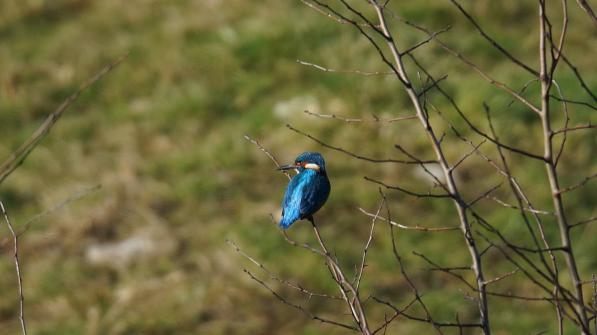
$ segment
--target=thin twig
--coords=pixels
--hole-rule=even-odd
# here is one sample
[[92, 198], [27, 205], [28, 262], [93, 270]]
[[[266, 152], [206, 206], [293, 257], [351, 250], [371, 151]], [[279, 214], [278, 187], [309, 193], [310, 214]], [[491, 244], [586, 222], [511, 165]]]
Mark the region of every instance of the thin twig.
[[[425, 319], [432, 325], [434, 329], [438, 334], [443, 335], [441, 328], [437, 325], [431, 315], [431, 313], [426, 305], [423, 301], [420, 294], [419, 290], [415, 284], [411, 279], [405, 267], [398, 249], [393, 225], [389, 224], [390, 230], [391, 239], [392, 247], [392, 251], [397, 262], [399, 266], [400, 270], [416, 300], [425, 313], [426, 317]], [[386, 209], [387, 219], [387, 223], [392, 222], [391, 211], [388, 203], [387, 198], [384, 193], [380, 189], [379, 191], [385, 205]], [[388, 303], [383, 303], [393, 308], [397, 312], [399, 311], [392, 305]], [[414, 319], [413, 318], [405, 314], [404, 315], [410, 319]], [[377, 300], [375, 301], [382, 302]]]
[[50, 131], [55, 124], [66, 110], [78, 99], [81, 94], [98, 81], [105, 75], [122, 62], [128, 55], [127, 53], [106, 66], [80, 86], [80, 88], [63, 101], [45, 120], [31, 136], [0, 166], [0, 184], [18, 167], [22, 164], [27, 157]]
[[477, 323], [460, 323], [458, 320], [456, 323], [448, 322], [438, 322], [428, 318], [423, 318], [412, 315], [404, 312], [399, 309], [389, 302], [375, 297], [372, 298], [377, 302], [383, 304], [393, 309], [393, 310], [411, 320], [421, 322], [428, 323], [437, 328], [437, 329], [445, 327], [470, 328], [479, 328], [482, 326]]
[[[518, 210], [522, 208], [505, 202], [494, 196], [489, 196], [488, 199], [492, 200], [501, 205], [508, 208], [514, 209]], [[522, 207], [523, 210], [532, 213], [540, 214], [545, 215], [553, 215], [553, 213], [548, 211], [535, 209], [534, 208]]]
[[10, 232], [13, 238], [14, 249], [13, 250], [13, 255], [18, 284], [19, 304], [19, 317], [21, 329], [23, 335], [27, 335], [27, 331], [25, 318], [24, 305], [24, 297], [22, 281], [23, 279], [21, 271], [20, 263], [19, 258], [19, 251], [18, 236], [15, 232], [8, 215], [4, 205], [2, 201], [0, 201], [0, 208], [5, 221]]
[[64, 208], [64, 207], [73, 202], [85, 197], [90, 194], [95, 192], [101, 188], [100, 184], [84, 189], [74, 193], [59, 203], [48, 209], [34, 216], [25, 223], [17, 235], [20, 236], [26, 232], [34, 222], [38, 221], [44, 217]]
[[407, 54], [411, 53], [420, 47], [428, 43], [432, 40], [438, 35], [448, 31], [451, 29], [451, 26], [447, 26], [447, 27], [438, 31], [434, 32], [422, 41], [409, 48], [404, 51], [401, 52], [401, 55]]
[[[328, 12], [308, 1], [304, 0], [299, 0], [300, 2], [326, 17], [338, 23], [343, 24], [353, 24], [347, 20], [328, 11]], [[356, 23], [359, 25], [363, 27], [369, 27], [369, 24], [365, 23]], [[321, 6], [325, 8], [327, 6]]]
[[597, 106], [591, 104], [583, 101], [579, 101], [570, 99], [564, 99], [555, 95], [551, 94], [550, 93], [550, 98], [552, 98], [560, 102], [565, 102], [569, 104], [572, 104], [586, 107], [595, 111], [597, 111]]
[[[392, 322], [410, 308], [417, 300], [418, 299], [414, 298], [402, 308], [400, 309], [395, 309], [394, 315], [388, 319], [387, 317], [384, 322], [377, 329], [372, 332], [372, 335], [374, 335], [383, 329], [385, 335], [385, 332], [390, 323]], [[381, 302], [381, 300], [375, 297], [371, 297], [378, 302]]]
[[[431, 227], [411, 226], [407, 226], [393, 221], [389, 221], [390, 224], [401, 229], [410, 230], [429, 232], [435, 232], [450, 231], [459, 230], [459, 227]], [[372, 217], [376, 217], [380, 220], [384, 221], [388, 221], [388, 219], [382, 216], [377, 215], [369, 212], [364, 209], [359, 207], [359, 211], [368, 216]]]
[[[595, 27], [596, 29], [597, 27], [597, 17], [593, 10], [590, 6], [586, 0], [576, 0], [580, 8], [586, 12], [587, 14], [591, 19]], [[597, 324], [596, 327], [597, 329]]]
[[411, 191], [396, 185], [389, 185], [381, 181], [365, 176], [364, 179], [366, 180], [377, 184], [383, 186], [388, 189], [397, 190], [411, 196], [421, 198], [452, 198], [452, 195], [448, 194], [419, 193], [417, 192]]
[[299, 64], [314, 68], [321, 71], [330, 73], [351, 74], [356, 74], [366, 76], [389, 75], [393, 75], [394, 73], [390, 71], [372, 71], [350, 70], [334, 69], [325, 67], [320, 65], [300, 60], [297, 59], [296, 62]]
[[341, 297], [320, 293], [316, 293], [310, 290], [306, 289], [300, 285], [295, 284], [287, 280], [281, 278], [267, 268], [261, 263], [254, 258], [249, 255], [241, 249], [237, 244], [230, 240], [225, 241], [239, 254], [257, 266], [261, 269], [272, 279], [278, 282], [296, 290], [308, 296], [309, 300], [312, 297], [319, 297], [331, 299], [342, 300]]
[[486, 138], [479, 143], [479, 144], [475, 146], [467, 153], [457, 162], [451, 167], [452, 170], [456, 169], [462, 163], [482, 146], [486, 141]]
[[520, 270], [516, 269], [514, 270], [499, 276], [492, 279], [488, 280], [484, 283], [488, 284], [486, 285], [500, 281], [515, 274]]
[[525, 64], [521, 61], [515, 57], [503, 47], [493, 38], [487, 34], [471, 15], [455, 0], [451, 0], [449, 1], [457, 7], [457, 8], [476, 29], [482, 37], [486, 39], [491, 45], [514, 63], [536, 77], [540, 77], [538, 71]]
[[[281, 165], [280, 164], [274, 156], [266, 149], [260, 144], [260, 142], [252, 138], [248, 135], [245, 134], [243, 137], [248, 141], [252, 143], [257, 146], [260, 150], [266, 154], [266, 155], [276, 166], [278, 169]], [[284, 170], [285, 171], [281, 171], [286, 175], [289, 180], [292, 178], [289, 173]]]
[[[403, 160], [397, 159], [380, 159], [372, 158], [360, 155], [339, 147], [332, 146], [317, 138], [300, 130], [299, 130], [288, 124], [286, 127], [291, 130], [308, 138], [327, 148], [340, 152], [355, 158], [366, 161], [376, 163], [389, 163], [412, 164], [420, 164], [420, 162], [416, 161]], [[433, 163], [436, 161], [428, 161], [424, 163]]]
[[363, 250], [361, 262], [358, 273], [355, 279], [356, 285], [355, 283], [355, 288], [358, 293], [360, 284], [364, 271], [366, 264], [366, 256], [373, 238], [374, 228], [375, 230], [375, 224], [378, 218], [379, 218], [379, 214], [383, 206], [383, 201], [378, 208], [376, 213], [373, 217], [371, 224], [370, 232], [364, 248]]
[[400, 117], [386, 119], [380, 118], [374, 115], [372, 119], [354, 118], [350, 118], [333, 114], [320, 114], [305, 110], [304, 113], [313, 116], [320, 118], [327, 119], [335, 119], [343, 121], [349, 123], [374, 122], [381, 123], [389, 123], [406, 120], [416, 119], [417, 117], [416, 115], [412, 115]]
[[579, 130], [586, 130], [593, 129], [597, 128], [597, 125], [589, 123], [590, 124], [579, 125], [561, 129], [553, 131], [553, 133], [554, 135], [567, 132]]
[[597, 216], [594, 216], [587, 219], [583, 220], [582, 220], [574, 224], [570, 225], [570, 228], [578, 227], [579, 226], [589, 223], [597, 221]]
[[308, 316], [311, 319], [337, 326], [355, 331], [359, 330], [356, 327], [336, 321], [329, 319], [324, 318], [314, 314], [309, 311], [302, 306], [291, 302], [270, 287], [263, 281], [255, 276], [247, 269], [242, 269], [250, 278], [258, 283], [267, 290], [271, 293], [279, 300], [283, 303], [296, 309]]
[[597, 173], [595, 173], [591, 175], [586, 177], [581, 181], [578, 183], [573, 185], [559, 190], [558, 193], [562, 194], [563, 193], [569, 192], [584, 186], [585, 184], [594, 179], [597, 178]]

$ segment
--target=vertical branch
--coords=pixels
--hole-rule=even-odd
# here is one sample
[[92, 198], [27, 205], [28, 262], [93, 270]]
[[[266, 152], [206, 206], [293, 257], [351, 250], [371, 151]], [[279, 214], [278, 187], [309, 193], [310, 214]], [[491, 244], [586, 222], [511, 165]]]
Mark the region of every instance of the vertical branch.
[[357, 292], [358, 292], [366, 264], [366, 256], [373, 238], [374, 231], [376, 222], [378, 218], [383, 205], [381, 202], [377, 211], [372, 220], [369, 236], [366, 242], [365, 246], [363, 250], [361, 262], [358, 272], [355, 279], [355, 288]]
[[[563, 328], [562, 307], [558, 299], [559, 291], [559, 271], [557, 262], [554, 254], [548, 242], [541, 219], [536, 211], [531, 212], [535, 220], [544, 246], [550, 258], [553, 270], [549, 266], [545, 260], [543, 251], [539, 253], [540, 258], [551, 278], [554, 284], [553, 294], [554, 296], [554, 304], [556, 308], [556, 313], [558, 324], [559, 334], [563, 335]], [[523, 191], [522, 188], [511, 173], [510, 167], [502, 149], [499, 145], [495, 145], [504, 169], [498, 169], [500, 173], [507, 177], [509, 183], [512, 191], [517, 201], [521, 216], [526, 225], [533, 240], [538, 249], [540, 248], [537, 238], [531, 227], [525, 212], [524, 208], [527, 207], [532, 209], [533, 207], [529, 199]], [[489, 106], [484, 104], [487, 119], [492, 136], [497, 140], [499, 140], [491, 118]]]
[[484, 278], [480, 253], [473, 237], [467, 212], [467, 205], [461, 196], [453, 176], [453, 170], [449, 165], [442, 149], [440, 141], [437, 137], [432, 128], [427, 115], [407, 74], [402, 59], [402, 54], [398, 51], [388, 27], [384, 14], [383, 7], [376, 2], [372, 0], [369, 2], [375, 9], [379, 21], [379, 25], [383, 33], [386, 43], [392, 54], [397, 75], [402, 83], [415, 109], [417, 115], [430, 141], [446, 180], [447, 186], [450, 192], [459, 217], [462, 232], [465, 238], [472, 262], [472, 268], [475, 274], [478, 288], [478, 306], [480, 314], [480, 322], [485, 335], [490, 334], [487, 294], [486, 293], [486, 286]]
[[554, 131], [552, 129], [550, 115], [550, 99], [549, 94], [552, 83], [548, 70], [548, 64], [546, 48], [547, 40], [547, 26], [546, 7], [545, 0], [539, 0], [539, 48], [540, 70], [541, 94], [541, 111], [540, 115], [543, 132], [544, 162], [551, 191], [554, 207], [554, 211], [559, 227], [561, 244], [564, 250], [564, 256], [572, 283], [574, 287], [575, 308], [583, 334], [589, 334], [589, 323], [584, 304], [584, 300], [581, 280], [579, 274], [576, 261], [573, 253], [569, 231], [570, 229], [565, 212], [557, 174], [553, 146]]
[[326, 264], [335, 281], [336, 281], [341, 292], [342, 296], [349, 306], [352, 315], [360, 330], [363, 335], [371, 335], [364, 309], [361, 302], [358, 292], [355, 288], [346, 278], [343, 271], [336, 261], [332, 257], [327, 248], [322, 238], [318, 228], [313, 218], [311, 216], [310, 221], [313, 227], [315, 235], [326, 259]]
[[591, 19], [595, 27], [597, 27], [597, 16], [586, 0], [576, 0], [580, 8], [586, 12], [587, 14]]
[[22, 277], [18, 252], [19, 251], [18, 242], [18, 235], [16, 234], [2, 201], [0, 201], [0, 209], [9, 230], [12, 236], [13, 240], [14, 247], [13, 251], [13, 255], [17, 277], [18, 284], [19, 300], [19, 317], [21, 326], [21, 330], [23, 335], [27, 335], [27, 331], [26, 326], [24, 308], [24, 297], [22, 283]]
[[441, 329], [438, 325], [433, 319], [429, 310], [421, 298], [421, 295], [418, 289], [407, 273], [401, 257], [398, 250], [395, 237], [394, 226], [392, 223], [391, 211], [386, 197], [384, 193], [380, 189], [380, 194], [384, 203], [381, 204], [385, 205], [387, 214], [387, 221], [390, 228], [390, 232], [392, 245], [392, 251], [399, 265], [401, 272], [408, 284], [411, 290], [415, 297], [415, 301], [420, 305], [424, 312], [426, 316], [424, 321], [432, 325], [438, 334], [443, 335], [443, 333]]
[[[594, 273], [592, 276], [593, 288], [593, 309], [596, 310], [597, 310], [597, 278]], [[597, 335], [597, 312], [593, 312], [593, 316], [594, 328], [595, 334]]]

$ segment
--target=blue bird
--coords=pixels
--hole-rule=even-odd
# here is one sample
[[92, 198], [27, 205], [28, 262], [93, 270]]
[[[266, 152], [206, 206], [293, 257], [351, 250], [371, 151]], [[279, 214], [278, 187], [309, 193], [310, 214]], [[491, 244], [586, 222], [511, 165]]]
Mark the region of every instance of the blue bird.
[[282, 208], [282, 217], [279, 223], [280, 228], [286, 229], [292, 225], [295, 221], [305, 219], [312, 221], [312, 215], [322, 207], [328, 198], [331, 188], [327, 175], [325, 166], [325, 162], [322, 155], [316, 152], [304, 152], [298, 156], [293, 164], [281, 166], [278, 170], [286, 170], [295, 169], [298, 174], [293, 177], [288, 185], [283, 199]]

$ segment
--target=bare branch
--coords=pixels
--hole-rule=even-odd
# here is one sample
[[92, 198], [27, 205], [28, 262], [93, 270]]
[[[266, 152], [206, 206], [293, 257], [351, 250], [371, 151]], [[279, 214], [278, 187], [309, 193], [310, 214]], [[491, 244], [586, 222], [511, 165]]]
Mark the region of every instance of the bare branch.
[[548, 20], [547, 17], [545, 0], [539, 0], [539, 49], [540, 71], [541, 93], [541, 106], [540, 115], [543, 132], [543, 142], [546, 172], [552, 195], [554, 210], [560, 233], [560, 242], [565, 250], [564, 257], [568, 270], [571, 282], [574, 287], [574, 300], [575, 298], [574, 310], [579, 322], [582, 333], [586, 335], [590, 332], [590, 327], [585, 308], [584, 299], [580, 277], [572, 247], [568, 222], [562, 199], [556, 167], [558, 155], [554, 157], [553, 144], [553, 134], [550, 116], [550, 103], [549, 99], [550, 89], [553, 82], [548, 71], [548, 62], [546, 54], [546, 41], [548, 32], [546, 30]]
[[421, 258], [425, 261], [432, 266], [432, 270], [440, 271], [450, 275], [454, 277], [466, 285], [470, 289], [477, 292], [477, 288], [472, 284], [467, 281], [463, 276], [459, 274], [454, 272], [460, 270], [472, 270], [472, 267], [443, 267], [434, 262], [424, 255], [415, 251], [411, 252], [417, 256]]
[[295, 289], [308, 296], [309, 300], [312, 296], [319, 297], [331, 299], [342, 300], [342, 298], [337, 296], [327, 295], [329, 294], [316, 293], [301, 286], [302, 285], [295, 284], [287, 280], [281, 278], [277, 275], [268, 269], [261, 263], [254, 258], [249, 255], [241, 249], [237, 244], [230, 240], [225, 241], [239, 254], [257, 266], [262, 270], [272, 279], [291, 288]]
[[[505, 202], [496, 197], [490, 196], [492, 197], [487, 197], [490, 199], [505, 207], [513, 209], [517, 209], [519, 210], [522, 208], [517, 206]], [[533, 209], [535, 208], [523, 207], [522, 207], [523, 210], [532, 213], [540, 214], [545, 215], [553, 215], [553, 213], [548, 211]]]
[[[500, 89], [506, 92], [515, 98], [534, 112], [538, 114], [540, 113], [540, 110], [530, 102], [519, 94], [514, 90], [505, 84], [496, 80], [477, 65], [460, 53], [456, 51], [440, 40], [436, 37], [433, 37], [433, 39], [440, 47], [460, 60], [471, 68], [476, 72], [483, 78], [491, 84]], [[418, 25], [408, 21], [402, 21], [405, 23], [419, 30], [424, 32], [431, 37], [432, 33], [428, 30]]]
[[306, 309], [302, 306], [291, 302], [267, 285], [266, 283], [255, 276], [247, 269], [242, 269], [250, 278], [258, 283], [267, 290], [271, 293], [279, 300], [283, 303], [298, 310], [310, 318], [314, 320], [348, 329], [355, 331], [359, 331], [356, 327], [336, 321], [317, 316]]
[[296, 60], [296, 62], [302, 65], [309, 66], [321, 71], [330, 73], [351, 74], [356, 74], [366, 76], [389, 75], [393, 75], [394, 73], [390, 71], [381, 72], [377, 71], [370, 72], [372, 71], [350, 70], [341, 70], [328, 68], [317, 64], [307, 62], [300, 60]]
[[[410, 230], [429, 232], [437, 232], [448, 231], [459, 230], [459, 227], [431, 227], [411, 226], [407, 226], [393, 221], [389, 221], [390, 224], [401, 229]], [[364, 209], [359, 207], [358, 209], [364, 214], [371, 217], [376, 217], [380, 220], [384, 221], [388, 221], [388, 219], [382, 216], [377, 215], [369, 212]]]
[[[377, 329], [372, 332], [372, 335], [374, 335], [383, 329], [385, 335], [385, 329], [386, 331], [388, 325], [410, 308], [417, 300], [418, 299], [414, 298], [406, 305], [402, 308], [400, 309], [396, 308], [395, 311], [394, 315], [390, 318], [388, 319], [386, 318], [385, 322], [378, 327]], [[377, 302], [381, 302], [381, 300], [375, 297], [371, 297]]]
[[[465, 122], [469, 127], [473, 131], [484, 138], [497, 145], [512, 152], [531, 158], [542, 161], [545, 159], [541, 156], [525, 150], [508, 145], [495, 139], [484, 132], [474, 125], [470, 120], [464, 113], [452, 97], [438, 84], [437, 87], [439, 92], [447, 99], [450, 104], [458, 114]], [[420, 69], [429, 77], [433, 80], [433, 76], [410, 54], [406, 55], [414, 62], [416, 66]], [[453, 127], [452, 130], [456, 130]]]
[[578, 222], [574, 224], [570, 225], [570, 228], [572, 228], [580, 226], [585, 224], [590, 223], [597, 221], [597, 216], [593, 216], [593, 217]]
[[44, 211], [36, 215], [30, 219], [25, 223], [21, 229], [16, 235], [20, 236], [25, 233], [29, 228], [31, 224], [39, 220], [44, 217], [53, 213], [63, 208], [72, 202], [76, 201], [100, 189], [101, 185], [96, 185], [74, 193], [59, 203], [55, 205], [51, 208]]
[[363, 335], [371, 335], [366, 315], [360, 299], [358, 290], [350, 283], [346, 279], [346, 277], [343, 271], [336, 261], [331, 256], [312, 216], [310, 219], [317, 239], [320, 245], [322, 251], [326, 257], [326, 263], [331, 274], [341, 292], [345, 301], [350, 309], [353, 318]]
[[587, 14], [591, 19], [595, 27], [597, 27], [597, 17], [592, 9], [586, 0], [576, 0], [580, 8], [586, 12]]
[[432, 33], [427, 38], [411, 47], [401, 52], [401, 55], [407, 54], [411, 53], [420, 47], [426, 44], [435, 38], [442, 33], [446, 32], [451, 29], [451, 26], [447, 26], [447, 27], [440, 30]]
[[428, 91], [436, 87], [439, 83], [448, 78], [448, 75], [444, 75], [442, 76], [436, 80], [430, 77], [427, 78], [430, 79], [432, 83], [425, 87], [419, 92], [417, 94], [418, 97], [424, 97]]
[[551, 94], [550, 93], [550, 98], [554, 99], [561, 102], [565, 102], [569, 104], [573, 104], [586, 107], [591, 109], [595, 111], [597, 111], [597, 106], [595, 106], [589, 103], [582, 101], [573, 100], [569, 99], [564, 99], [558, 96]]
[[67, 98], [51, 113], [34, 133], [0, 166], [0, 184], [18, 167], [22, 164], [27, 157], [51, 130], [55, 123], [59, 120], [62, 115], [78, 98], [82, 93], [98, 81], [105, 75], [122, 62], [129, 54], [125, 54], [111, 63], [107, 65], [96, 74], [81, 85], [79, 89]]
[[469, 206], [472, 206], [482, 199], [487, 198], [489, 197], [489, 193], [490, 194], [496, 190], [501, 187], [502, 183], [500, 183], [490, 188], [477, 197], [472, 201], [469, 204]]
[[411, 191], [395, 185], [389, 185], [385, 183], [366, 176], [363, 178], [366, 180], [377, 184], [383, 186], [388, 189], [397, 190], [402, 192], [408, 195], [420, 198], [452, 198], [452, 195], [448, 194], [441, 194], [423, 193], [419, 193]]
[[475, 146], [457, 162], [453, 165], [451, 169], [453, 170], [455, 169], [469, 157], [475, 152], [479, 149], [479, 147], [483, 145], [486, 141], [485, 138], [484, 140], [479, 143], [479, 144]]
[[19, 317], [21, 329], [23, 335], [27, 335], [27, 331], [25, 318], [24, 305], [24, 298], [23, 287], [22, 283], [23, 279], [21, 272], [19, 257], [19, 251], [18, 236], [15, 231], [2, 201], [0, 201], [0, 208], [6, 224], [12, 236], [13, 240], [14, 247], [13, 252], [13, 256], [15, 265], [15, 269], [17, 277], [19, 300]]
[[374, 115], [372, 119], [353, 118], [349, 118], [333, 114], [320, 114], [312, 112], [305, 110], [304, 113], [313, 116], [320, 118], [327, 119], [335, 119], [343, 121], [349, 123], [372, 122], [383, 123], [389, 123], [406, 120], [416, 119], [417, 117], [416, 115], [412, 115], [400, 117], [385, 119], [380, 118]]
[[[290, 125], [286, 125], [289, 129], [310, 139], [325, 147], [345, 154], [358, 159], [375, 163], [389, 163], [412, 164], [421, 164], [417, 161], [413, 161], [394, 159], [379, 159], [371, 158], [356, 154], [342, 148], [333, 146], [326, 143], [316, 138], [315, 137], [295, 128]], [[434, 163], [434, 161], [428, 161], [424, 163]]]
[[376, 301], [389, 307], [401, 315], [402, 315], [411, 320], [427, 323], [432, 325], [437, 328], [447, 327], [462, 328], [481, 328], [481, 324], [475, 323], [462, 323], [458, 322], [454, 323], [450, 322], [438, 322], [428, 318], [423, 318], [419, 317], [409, 314], [405, 313], [399, 309], [389, 302], [383, 300], [376, 297], [371, 297]]
[[[310, 2], [305, 0], [298, 0], [301, 2], [312, 9], [326, 17], [341, 24], [352, 24], [352, 23], [345, 19], [341, 17], [334, 14], [333, 12], [329, 11], [325, 11], [325, 10]], [[359, 25], [363, 27], [368, 27], [370, 26], [366, 23], [356, 23]], [[330, 9], [327, 5], [326, 6], [322, 6]]]
[[516, 58], [503, 47], [494, 39], [487, 34], [470, 14], [455, 0], [451, 0], [449, 1], [457, 7], [457, 8], [476, 29], [482, 37], [488, 41], [491, 45], [514, 63], [536, 77], [539, 77], [539, 72], [524, 63]]
[[371, 224], [370, 232], [363, 251], [362, 256], [360, 267], [357, 275], [355, 279], [356, 284], [354, 285], [357, 292], [358, 292], [363, 274], [365, 266], [366, 256], [371, 243], [372, 242], [375, 225], [376, 222], [379, 217], [379, 214], [383, 206], [383, 201], [378, 208], [376, 213], [373, 217]]
[[593, 173], [593, 174], [584, 178], [583, 180], [576, 184], [559, 190], [558, 193], [560, 194], [572, 191], [581, 187], [582, 187], [590, 181], [596, 178], [597, 177], [597, 173]]
[[[396, 239], [394, 232], [394, 226], [389, 223], [391, 237], [392, 249], [395, 258], [398, 263], [401, 272], [403, 276], [407, 282], [411, 291], [414, 295], [416, 300], [425, 313], [426, 317], [425, 319], [432, 325], [437, 333], [441, 335], [443, 333], [440, 327], [435, 324], [430, 312], [426, 305], [423, 301], [420, 293], [414, 282], [413, 282], [408, 274], [404, 265], [400, 254], [398, 251]], [[391, 215], [391, 211], [386, 197], [384, 193], [380, 189], [379, 191], [382, 198], [386, 208], [387, 220], [388, 223], [392, 222]], [[392, 305], [388, 303], [384, 303], [393, 308], [397, 312], [399, 311]], [[379, 300], [375, 301], [383, 302]]]
[[[257, 146], [260, 150], [266, 154], [266, 155], [276, 166], [278, 168], [281, 166], [275, 157], [266, 149], [260, 144], [260, 142], [252, 138], [248, 135], [244, 135], [243, 137], [248, 141], [252, 143]], [[290, 181], [291, 177], [289, 173], [285, 171], [282, 171]]]
[[554, 135], [567, 132], [579, 130], [586, 130], [593, 129], [597, 128], [597, 125], [596, 125], [589, 123], [588, 124], [575, 126], [570, 127], [557, 130], [553, 132]]
[[488, 280], [484, 283], [488, 284], [486, 285], [500, 281], [515, 274], [520, 270], [516, 269], [514, 270], [509, 272], [495, 278]]
[[576, 66], [574, 66], [572, 62], [563, 54], [562, 54], [561, 58], [568, 66], [573, 72], [581, 86], [585, 91], [587, 93], [592, 97], [595, 102], [597, 102], [597, 95], [594, 93], [592, 91], [586, 83], [582, 77], [580, 72]]
[[[552, 83], [556, 88], [559, 95], [563, 99], [562, 104], [565, 121], [564, 122], [564, 129], [568, 129], [568, 127], [570, 120], [567, 103], [565, 100], [559, 84], [554, 80], [552, 78]], [[568, 130], [563, 132], [563, 138], [561, 142], [560, 147], [556, 156], [554, 164], [557, 167], [561, 157], [564, 151], [565, 144], [567, 140]], [[555, 67], [557, 63], [557, 59], [552, 59], [552, 72], [550, 73], [550, 77], [553, 77], [553, 72], [555, 71]], [[563, 45], [563, 39], [565, 32], [562, 32], [562, 38], [561, 45]], [[562, 54], [558, 51], [558, 57]], [[567, 11], [565, 17], [567, 19]], [[549, 104], [549, 96], [547, 99]], [[566, 0], [563, 1], [566, 2]]]
[[[480, 316], [480, 323], [485, 335], [490, 335], [489, 312], [488, 303], [485, 291], [484, 276], [478, 249], [475, 240], [472, 235], [466, 206], [463, 200], [442, 148], [430, 123], [425, 109], [412, 85], [405, 67], [400, 53], [390, 32], [384, 13], [384, 8], [374, 1], [370, 1], [376, 12], [380, 27], [386, 39], [386, 44], [393, 57], [392, 69], [396, 71], [397, 77], [403, 84], [403, 86], [415, 110], [425, 132], [436, 155], [439, 165], [443, 172], [449, 192], [449, 196], [452, 200], [457, 211], [461, 227], [471, 259], [479, 291], [478, 298], [478, 308]], [[427, 35], [432, 34], [427, 31]], [[408, 54], [413, 58], [412, 54]]]

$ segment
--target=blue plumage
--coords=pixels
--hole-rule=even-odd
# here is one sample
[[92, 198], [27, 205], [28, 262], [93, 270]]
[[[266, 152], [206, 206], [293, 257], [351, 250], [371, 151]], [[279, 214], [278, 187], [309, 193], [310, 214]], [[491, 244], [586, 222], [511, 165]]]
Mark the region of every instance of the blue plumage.
[[298, 156], [293, 164], [280, 167], [281, 170], [296, 169], [299, 173], [291, 179], [285, 193], [282, 205], [283, 208], [282, 217], [279, 224], [281, 228], [286, 229], [296, 221], [302, 219], [308, 219], [323, 206], [329, 195], [331, 187], [327, 175], [325, 167], [325, 162], [321, 154], [314, 152], [305, 152]]

